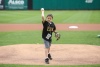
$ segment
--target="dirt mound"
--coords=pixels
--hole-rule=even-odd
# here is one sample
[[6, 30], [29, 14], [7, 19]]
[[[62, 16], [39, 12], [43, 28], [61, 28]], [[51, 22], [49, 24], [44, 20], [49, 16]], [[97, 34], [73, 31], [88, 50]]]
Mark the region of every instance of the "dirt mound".
[[[86, 44], [81, 45], [83, 44], [79, 45], [81, 44], [76, 45], [78, 44], [63, 44], [65, 45], [57, 44], [55, 45], [54, 43], [51, 48], [51, 53], [53, 57], [53, 60], [50, 61], [50, 65], [74, 65], [89, 64], [100, 64], [100, 46], [84, 45]], [[42, 65], [46, 64], [44, 62], [45, 56], [44, 49], [44, 45], [40, 44], [35, 44], [37, 45], [31, 44], [15, 44], [17, 45], [4, 46], [0, 46], [0, 64], [27, 64], [38, 65]]]

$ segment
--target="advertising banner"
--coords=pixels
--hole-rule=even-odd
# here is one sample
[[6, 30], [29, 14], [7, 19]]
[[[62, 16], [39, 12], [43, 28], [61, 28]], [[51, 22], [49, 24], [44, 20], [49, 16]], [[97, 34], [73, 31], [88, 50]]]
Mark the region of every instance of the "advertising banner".
[[4, 9], [4, 0], [0, 0], [0, 10]]
[[5, 9], [27, 9], [28, 5], [27, 7], [27, 0], [5, 0]]

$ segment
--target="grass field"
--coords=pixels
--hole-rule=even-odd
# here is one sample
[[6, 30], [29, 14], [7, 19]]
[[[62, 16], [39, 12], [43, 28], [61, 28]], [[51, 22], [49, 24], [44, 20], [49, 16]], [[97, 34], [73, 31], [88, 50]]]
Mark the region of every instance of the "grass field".
[[[83, 11], [80, 10], [78, 11], [72, 10], [74, 11], [46, 11], [45, 14], [46, 15], [50, 13], [51, 13], [55, 16], [54, 17], [53, 21], [56, 23], [61, 23], [59, 24], [65, 23], [69, 23], [78, 24], [76, 23], [84, 24], [91, 23], [89, 24], [94, 23], [92, 24], [98, 23], [99, 25], [100, 21], [100, 10], [94, 11], [90, 10], [92, 11], [83, 10], [85, 11], [81, 10]], [[61, 39], [58, 41], [55, 39], [53, 34], [53, 44], [84, 44], [95, 45], [100, 46], [100, 38], [97, 37], [98, 34], [100, 34], [100, 31], [76, 31], [78, 32], [74, 31], [59, 31], [60, 34], [61, 32]], [[17, 44], [36, 44], [38, 43], [43, 44], [42, 38], [41, 35], [41, 31], [16, 31], [14, 32], [0, 32], [0, 46], [3, 46]], [[39, 23], [37, 24], [41, 23], [41, 12], [39, 11], [10, 11], [12, 10], [6, 11], [2, 10], [1, 12], [0, 10], [0, 24], [28, 24], [28, 23], [30, 24]], [[0, 64], [0, 67], [48, 67], [45, 65], [22, 65], [6, 64]], [[59, 66], [47, 66], [50, 67], [100, 67], [100, 63], [99, 65], [69, 65], [65, 66], [67, 65]]]
[[[16, 32], [0, 32], [0, 46], [3, 46], [17, 44], [30, 44], [43, 43], [41, 36], [41, 31], [18, 31]], [[60, 44], [60, 43], [63, 44], [85, 44], [98, 45], [99, 47], [100, 43], [100, 38], [97, 37], [98, 34], [100, 34], [100, 31], [59, 31], [61, 34], [62, 35], [60, 40], [58, 41], [57, 42], [53, 36], [53, 43]], [[10, 64], [0, 64], [0, 67], [48, 67], [46, 66], [51, 67], [100, 67], [100, 64], [96, 65], [62, 65], [58, 66], [54, 65], [53, 66], [49, 65], [51, 66], [45, 65], [20, 65], [16, 64], [18, 65]]]
[[[100, 23], [100, 11], [99, 10], [97, 11], [91, 11], [93, 10], [89, 11], [83, 10], [85, 11], [45, 11], [45, 15], [50, 14], [48, 13], [52, 13], [54, 16], [54, 20], [52, 20], [56, 23]], [[39, 11], [0, 11], [0, 23], [4, 23], [2, 24], [9, 23], [15, 23], [13, 24], [18, 23], [33, 23], [31, 24], [37, 23], [41, 23], [41, 12]]]
[[0, 64], [0, 67], [100, 67], [100, 65], [64, 65], [60, 66], [62, 65], [58, 66], [54, 66], [50, 65], [51, 66], [43, 65], [16, 65], [12, 64], [14, 65], [10, 64]]
[[[74, 31], [59, 31], [61, 34], [61, 39], [58, 41], [57, 42], [55, 38], [53, 34], [53, 43], [56, 44], [85, 44], [96, 45], [100, 45], [100, 38], [97, 37], [98, 34], [100, 34], [100, 31], [76, 31], [78, 32]], [[41, 35], [42, 32], [40, 31], [22, 31], [24, 32], [18, 31], [20, 32], [0, 32], [0, 45], [5, 45], [20, 44], [35, 44], [39, 43], [42, 44], [43, 42]]]

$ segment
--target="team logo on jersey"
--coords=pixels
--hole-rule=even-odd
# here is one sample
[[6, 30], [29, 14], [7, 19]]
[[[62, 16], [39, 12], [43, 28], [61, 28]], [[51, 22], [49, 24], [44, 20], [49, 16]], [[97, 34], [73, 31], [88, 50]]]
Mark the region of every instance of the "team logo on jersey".
[[47, 27], [47, 31], [53, 31], [53, 28], [49, 26]]

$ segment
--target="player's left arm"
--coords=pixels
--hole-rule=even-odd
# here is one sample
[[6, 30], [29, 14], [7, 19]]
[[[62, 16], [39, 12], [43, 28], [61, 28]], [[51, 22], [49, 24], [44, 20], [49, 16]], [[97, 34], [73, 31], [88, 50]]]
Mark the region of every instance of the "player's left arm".
[[56, 26], [54, 24], [54, 31], [53, 31], [55, 34], [56, 39], [59, 40], [61, 36], [56, 30]]
[[56, 33], [57, 31], [56, 32], [56, 27], [54, 23], [54, 28], [53, 32]]
[[55, 30], [52, 32], [57, 33], [57, 31]]

